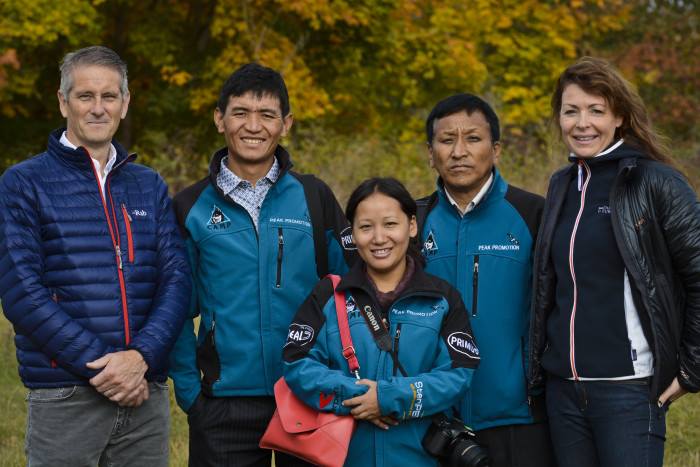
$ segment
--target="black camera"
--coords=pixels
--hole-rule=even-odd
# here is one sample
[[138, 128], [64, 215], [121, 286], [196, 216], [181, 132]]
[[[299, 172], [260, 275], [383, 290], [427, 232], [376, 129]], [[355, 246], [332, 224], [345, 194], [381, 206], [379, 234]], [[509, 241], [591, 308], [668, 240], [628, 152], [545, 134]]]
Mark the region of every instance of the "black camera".
[[442, 465], [449, 467], [488, 467], [489, 461], [487, 453], [475, 440], [476, 435], [461, 420], [454, 418], [450, 419], [442, 413], [433, 417], [432, 423], [422, 441], [422, 446], [427, 452], [440, 460]]

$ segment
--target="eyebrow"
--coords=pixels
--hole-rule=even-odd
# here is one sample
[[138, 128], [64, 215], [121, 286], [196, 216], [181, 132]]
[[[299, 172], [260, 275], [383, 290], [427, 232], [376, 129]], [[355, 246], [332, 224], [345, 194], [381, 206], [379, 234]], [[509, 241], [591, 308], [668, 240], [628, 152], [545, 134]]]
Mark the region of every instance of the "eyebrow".
[[[442, 130], [437, 134], [450, 136], [459, 134], [458, 133], [458, 131], [454, 129], [450, 129], [446, 130]], [[474, 127], [466, 128], [465, 133], [471, 134], [470, 133], [478, 132], [480, 129], [480, 127]]]
[[256, 112], [269, 113], [278, 114], [282, 113], [277, 110], [270, 108], [266, 108], [254, 109], [249, 107], [241, 106], [235, 106], [231, 108], [231, 111], [239, 111]]
[[[598, 106], [606, 107], [608, 106], [604, 103], [593, 103], [587, 106], [589, 107]], [[562, 103], [562, 108], [563, 106], [567, 106], [575, 108], [579, 108], [577, 105], [565, 102]]]

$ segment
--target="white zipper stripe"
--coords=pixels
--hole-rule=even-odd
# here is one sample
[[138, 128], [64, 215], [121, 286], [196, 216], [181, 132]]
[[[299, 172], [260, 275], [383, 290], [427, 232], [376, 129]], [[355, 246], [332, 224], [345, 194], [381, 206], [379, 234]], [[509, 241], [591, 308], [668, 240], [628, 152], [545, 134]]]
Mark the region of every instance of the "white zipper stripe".
[[574, 380], [579, 379], [576, 369], [575, 362], [575, 318], [577, 307], [577, 302], [578, 294], [575, 270], [574, 265], [574, 246], [576, 234], [585, 204], [586, 191], [591, 178], [591, 173], [588, 166], [584, 161], [579, 161], [579, 171], [582, 165], [586, 171], [586, 178], [581, 191], [580, 206], [571, 235], [569, 250], [569, 263], [570, 271], [573, 283], [573, 299], [569, 330], [570, 334], [570, 363]]

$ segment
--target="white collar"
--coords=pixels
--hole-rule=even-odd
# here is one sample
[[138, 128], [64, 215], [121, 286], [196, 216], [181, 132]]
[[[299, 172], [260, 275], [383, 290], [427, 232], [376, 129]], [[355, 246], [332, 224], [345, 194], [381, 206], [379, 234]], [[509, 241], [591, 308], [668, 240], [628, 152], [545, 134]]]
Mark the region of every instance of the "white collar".
[[472, 200], [468, 204], [465, 210], [463, 212], [458, 204], [450, 194], [445, 186], [444, 189], [446, 196], [449, 201], [458, 211], [462, 216], [471, 211], [481, 202], [486, 195], [491, 186], [493, 182], [494, 176], [492, 171], [490, 175], [486, 182]]
[[[105, 175], [110, 172], [116, 160], [117, 151], [113, 144], [110, 143], [109, 157], [106, 163], [104, 170]], [[78, 147], [68, 140], [66, 131], [64, 131], [61, 136], [60, 141], [61, 144], [72, 149], [76, 149]], [[100, 164], [98, 160], [91, 156], [90, 156], [99, 172]]]

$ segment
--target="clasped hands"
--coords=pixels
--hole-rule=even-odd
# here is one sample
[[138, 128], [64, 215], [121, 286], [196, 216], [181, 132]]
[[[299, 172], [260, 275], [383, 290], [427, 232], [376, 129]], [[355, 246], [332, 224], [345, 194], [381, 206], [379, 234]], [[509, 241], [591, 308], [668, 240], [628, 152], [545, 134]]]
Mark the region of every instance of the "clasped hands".
[[139, 407], [149, 396], [148, 384], [144, 376], [148, 367], [141, 354], [135, 350], [126, 350], [106, 354], [101, 358], [87, 363], [88, 368], [101, 371], [89, 380], [90, 384], [99, 392], [110, 400], [123, 407]]
[[370, 422], [382, 429], [387, 430], [391, 426], [395, 426], [399, 423], [397, 419], [391, 416], [383, 416], [380, 411], [377, 392], [377, 382], [366, 379], [359, 379], [356, 384], [368, 386], [367, 392], [359, 396], [348, 399], [342, 402], [343, 406], [348, 407], [353, 407], [350, 413], [357, 420], [365, 420]]

